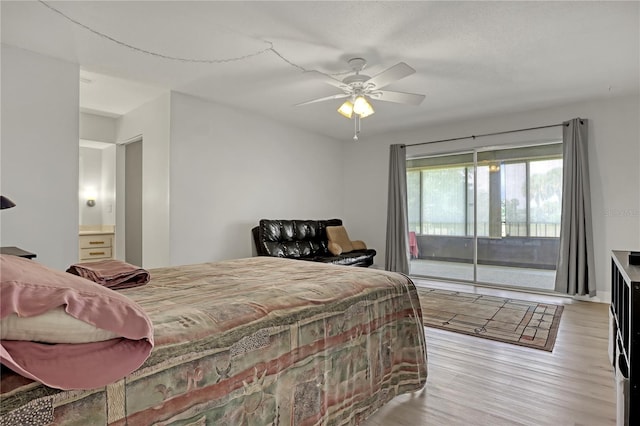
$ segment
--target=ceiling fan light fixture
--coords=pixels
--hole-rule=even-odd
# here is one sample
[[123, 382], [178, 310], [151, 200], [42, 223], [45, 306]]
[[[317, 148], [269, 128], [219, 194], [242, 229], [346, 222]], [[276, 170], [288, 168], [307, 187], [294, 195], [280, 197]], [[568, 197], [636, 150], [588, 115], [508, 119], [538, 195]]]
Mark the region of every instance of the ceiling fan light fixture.
[[375, 112], [371, 104], [367, 100], [364, 96], [357, 96], [353, 103], [353, 112], [357, 114], [360, 118], [364, 118], [370, 116]]
[[353, 103], [349, 100], [346, 100], [338, 109], [337, 111], [342, 115], [347, 118], [351, 118], [353, 113], [354, 107]]
[[359, 57], [348, 59], [348, 61], [353, 73], [340, 80], [331, 75], [315, 70], [304, 70], [317, 75], [321, 75], [325, 82], [339, 89], [342, 93], [318, 98], [305, 102], [297, 104], [297, 106], [305, 105], [321, 101], [340, 99], [348, 99], [337, 109], [338, 113], [349, 119], [354, 119], [355, 138], [357, 141], [360, 130], [360, 120], [375, 113], [371, 104], [371, 100], [413, 105], [417, 106], [423, 101], [425, 95], [413, 93], [398, 92], [381, 89], [392, 83], [415, 73], [414, 69], [402, 61], [371, 77], [361, 73], [367, 64], [366, 60]]

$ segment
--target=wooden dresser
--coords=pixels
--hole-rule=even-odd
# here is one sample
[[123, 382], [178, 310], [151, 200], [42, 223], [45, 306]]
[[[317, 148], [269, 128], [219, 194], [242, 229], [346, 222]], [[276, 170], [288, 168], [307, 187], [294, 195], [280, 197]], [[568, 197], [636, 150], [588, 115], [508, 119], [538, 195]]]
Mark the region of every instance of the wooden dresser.
[[101, 226], [81, 226], [79, 233], [79, 252], [80, 262], [86, 262], [96, 260], [112, 259], [114, 256], [114, 241], [115, 231], [114, 226], [105, 225]]

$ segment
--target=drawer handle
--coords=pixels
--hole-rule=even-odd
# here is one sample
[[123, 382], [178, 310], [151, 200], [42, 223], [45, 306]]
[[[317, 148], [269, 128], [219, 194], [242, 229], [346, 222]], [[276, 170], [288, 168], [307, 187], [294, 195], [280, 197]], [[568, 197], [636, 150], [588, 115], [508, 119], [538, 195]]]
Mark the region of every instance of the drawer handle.
[[104, 244], [104, 241], [90, 241], [89, 244], [97, 245], [98, 244]]
[[88, 254], [93, 255], [105, 255], [105, 252], [91, 252]]

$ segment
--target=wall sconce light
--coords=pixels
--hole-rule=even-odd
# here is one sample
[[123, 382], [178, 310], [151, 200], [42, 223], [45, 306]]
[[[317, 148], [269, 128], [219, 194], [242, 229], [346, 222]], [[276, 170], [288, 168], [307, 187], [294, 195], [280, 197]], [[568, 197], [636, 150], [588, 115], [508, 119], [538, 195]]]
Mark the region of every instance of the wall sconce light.
[[498, 172], [500, 169], [500, 165], [498, 164], [491, 164], [489, 167], [489, 171], [492, 172]]
[[85, 192], [86, 204], [87, 206], [92, 207], [96, 205], [96, 200], [97, 196], [96, 195], [96, 191], [93, 189], [87, 189]]

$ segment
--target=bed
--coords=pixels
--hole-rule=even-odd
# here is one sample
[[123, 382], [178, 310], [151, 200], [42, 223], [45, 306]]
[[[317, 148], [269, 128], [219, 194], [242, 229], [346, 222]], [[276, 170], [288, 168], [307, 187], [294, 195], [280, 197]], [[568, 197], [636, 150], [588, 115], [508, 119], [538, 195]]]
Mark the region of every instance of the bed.
[[0, 425], [24, 424], [41, 425], [276, 425], [359, 424], [396, 395], [419, 390], [425, 386], [427, 377], [427, 354], [416, 287], [407, 276], [386, 271], [304, 262], [283, 258], [255, 257], [210, 263], [150, 270], [151, 281], [144, 286], [117, 291], [138, 304], [147, 314], [153, 325], [153, 348], [141, 366], [113, 383], [85, 390], [60, 390], [31, 380], [3, 367], [1, 380]]

